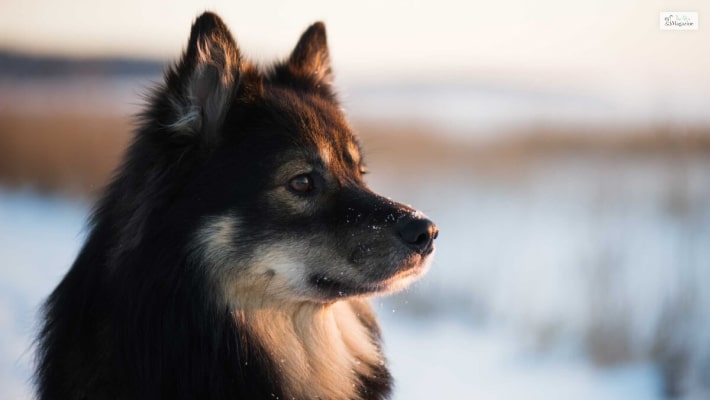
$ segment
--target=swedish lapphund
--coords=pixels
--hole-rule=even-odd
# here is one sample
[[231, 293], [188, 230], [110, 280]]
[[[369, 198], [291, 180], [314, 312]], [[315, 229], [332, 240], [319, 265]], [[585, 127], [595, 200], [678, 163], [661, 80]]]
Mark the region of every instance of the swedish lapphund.
[[45, 303], [37, 345], [36, 387], [39, 399], [381, 399], [389, 397], [392, 385], [380, 344], [380, 330], [367, 298], [399, 290], [424, 274], [430, 262], [438, 230], [434, 223], [413, 209], [372, 192], [364, 183], [365, 168], [359, 144], [335, 96], [324, 24], [316, 22], [305, 31], [288, 58], [269, 67], [259, 67], [244, 57], [227, 27], [215, 14], [207, 12], [195, 20], [183, 58], [165, 72], [164, 82], [152, 92], [130, 147], [92, 215], [88, 237], [71, 269]]

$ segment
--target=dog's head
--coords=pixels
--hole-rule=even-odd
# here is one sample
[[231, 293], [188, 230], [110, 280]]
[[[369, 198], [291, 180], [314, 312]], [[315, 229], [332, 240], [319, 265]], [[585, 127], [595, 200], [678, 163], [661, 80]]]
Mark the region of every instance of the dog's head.
[[260, 69], [245, 60], [226, 26], [215, 14], [205, 13], [193, 25], [188, 47], [181, 61], [166, 73], [165, 85], [156, 91], [151, 110], [144, 116], [154, 135], [145, 140], [159, 143], [162, 153], [169, 153], [177, 169], [189, 162], [189, 171], [182, 174], [185, 184], [170, 207], [193, 228], [191, 256], [199, 266], [207, 266], [231, 299], [250, 301], [256, 293], [261, 299], [298, 300], [329, 302], [343, 297], [390, 292], [404, 287], [424, 273], [434, 250], [437, 227], [420, 213], [409, 207], [373, 193], [364, 182], [365, 167], [358, 142], [335, 98], [324, 25], [318, 22], [306, 30], [288, 59], [267, 69]]

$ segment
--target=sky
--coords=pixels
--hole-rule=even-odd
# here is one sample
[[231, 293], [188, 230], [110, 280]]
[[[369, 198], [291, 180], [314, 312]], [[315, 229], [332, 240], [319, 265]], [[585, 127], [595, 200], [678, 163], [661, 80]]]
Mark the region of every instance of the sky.
[[[473, 120], [479, 123], [491, 113], [504, 116], [523, 112], [514, 107], [523, 100], [523, 107], [544, 107], [530, 111], [534, 118], [546, 120], [566, 115], [576, 121], [626, 122], [641, 121], [705, 124], [710, 123], [710, 50], [710, 28], [705, 26], [710, 7], [708, 0], [499, 0], [495, 1], [411, 0], [341, 2], [320, 0], [283, 1], [265, 0], [248, 2], [215, 0], [182, 1], [106, 0], [0, 0], [0, 48], [32, 53], [77, 56], [115, 56], [146, 57], [165, 61], [177, 59], [187, 42], [191, 24], [203, 10], [217, 11], [229, 26], [242, 51], [248, 58], [263, 64], [288, 56], [301, 33], [315, 20], [325, 21], [337, 88], [432, 84], [456, 89], [442, 100], [420, 95], [418, 107], [433, 112], [428, 103], [436, 102], [448, 121], [457, 119], [463, 111], [465, 127]], [[669, 11], [697, 11], [700, 29], [690, 31], [660, 30], [660, 13]], [[487, 88], [498, 90], [506, 98], [497, 107]], [[389, 99], [379, 95], [388, 105], [405, 104], [408, 98]], [[461, 102], [456, 88], [463, 88], [466, 98]], [[374, 109], [380, 107], [363, 101], [363, 108]], [[481, 95], [479, 103], [470, 99], [471, 93]], [[566, 102], [565, 98], [576, 98], [579, 104]], [[564, 100], [545, 103], [551, 97]], [[568, 110], [578, 104], [578, 112]]]
[[[578, 79], [579, 75], [600, 76], [612, 84], [616, 79], [630, 84], [663, 81], [661, 85], [710, 86], [710, 35], [704, 25], [704, 16], [710, 14], [710, 2], [702, 0], [598, 0], [572, 1], [563, 0], [437, 1], [375, 1], [342, 2], [317, 0], [295, 1], [163, 1], [125, 0], [120, 2], [99, 0], [0, 0], [0, 47], [29, 52], [86, 56], [105, 55], [123, 55], [167, 59], [176, 57], [187, 41], [190, 24], [202, 10], [217, 11], [228, 24], [244, 52], [259, 60], [272, 60], [288, 53], [301, 32], [314, 20], [326, 21], [334, 66], [348, 76], [364, 78], [471, 76], [477, 74], [504, 75], [525, 80]], [[672, 32], [659, 30], [660, 11], [695, 11], [699, 13], [700, 29], [696, 31]]]

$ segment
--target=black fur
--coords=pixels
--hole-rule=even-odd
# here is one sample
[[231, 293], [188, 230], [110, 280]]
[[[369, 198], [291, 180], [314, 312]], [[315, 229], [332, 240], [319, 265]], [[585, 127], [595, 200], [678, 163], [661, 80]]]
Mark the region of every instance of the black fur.
[[[289, 231], [293, 236], [335, 230], [329, 222], [340, 209], [358, 207], [367, 197], [369, 210], [362, 222], [384, 222], [390, 217], [400, 222], [410, 210], [374, 195], [366, 189], [350, 155], [343, 156], [339, 177], [355, 196], [341, 202], [335, 194], [323, 201], [331, 205], [306, 217], [290, 213], [263, 200], [273, 178], [264, 173], [278, 167], [288, 152], [304, 143], [331, 143], [336, 148], [352, 137], [340, 113], [331, 84], [331, 75], [323, 23], [316, 23], [306, 31], [290, 58], [264, 73], [243, 60], [228, 29], [216, 15], [207, 12], [195, 21], [186, 52], [179, 63], [165, 73], [165, 84], [154, 91], [136, 135], [119, 170], [92, 214], [89, 237], [69, 272], [47, 300], [43, 310], [44, 322], [38, 338], [36, 382], [39, 399], [272, 399], [290, 396], [268, 348], [236, 319], [228, 301], [195, 252], [194, 237], [204, 217], [238, 209], [249, 236], [240, 246], [245, 251], [239, 257], [249, 257], [250, 244], [277, 239]], [[374, 365], [372, 375], [359, 377], [361, 398], [376, 399], [388, 397], [392, 381], [385, 365]], [[359, 318], [375, 342], [380, 342], [377, 322], [363, 313]], [[310, 119], [321, 121], [321, 131], [304, 133]], [[402, 247], [401, 255], [411, 254]]]

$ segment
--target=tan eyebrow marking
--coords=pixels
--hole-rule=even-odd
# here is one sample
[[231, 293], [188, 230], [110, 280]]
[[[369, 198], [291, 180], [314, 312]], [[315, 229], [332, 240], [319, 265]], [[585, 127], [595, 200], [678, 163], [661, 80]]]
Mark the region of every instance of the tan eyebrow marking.
[[349, 155], [353, 162], [356, 166], [359, 166], [361, 162], [361, 158], [360, 153], [358, 146], [354, 143], [353, 142], [349, 142], [347, 148]]
[[321, 159], [321, 160], [326, 167], [331, 164], [332, 156], [333, 152], [331, 146], [325, 146], [325, 145], [320, 147], [319, 151], [319, 155]]

